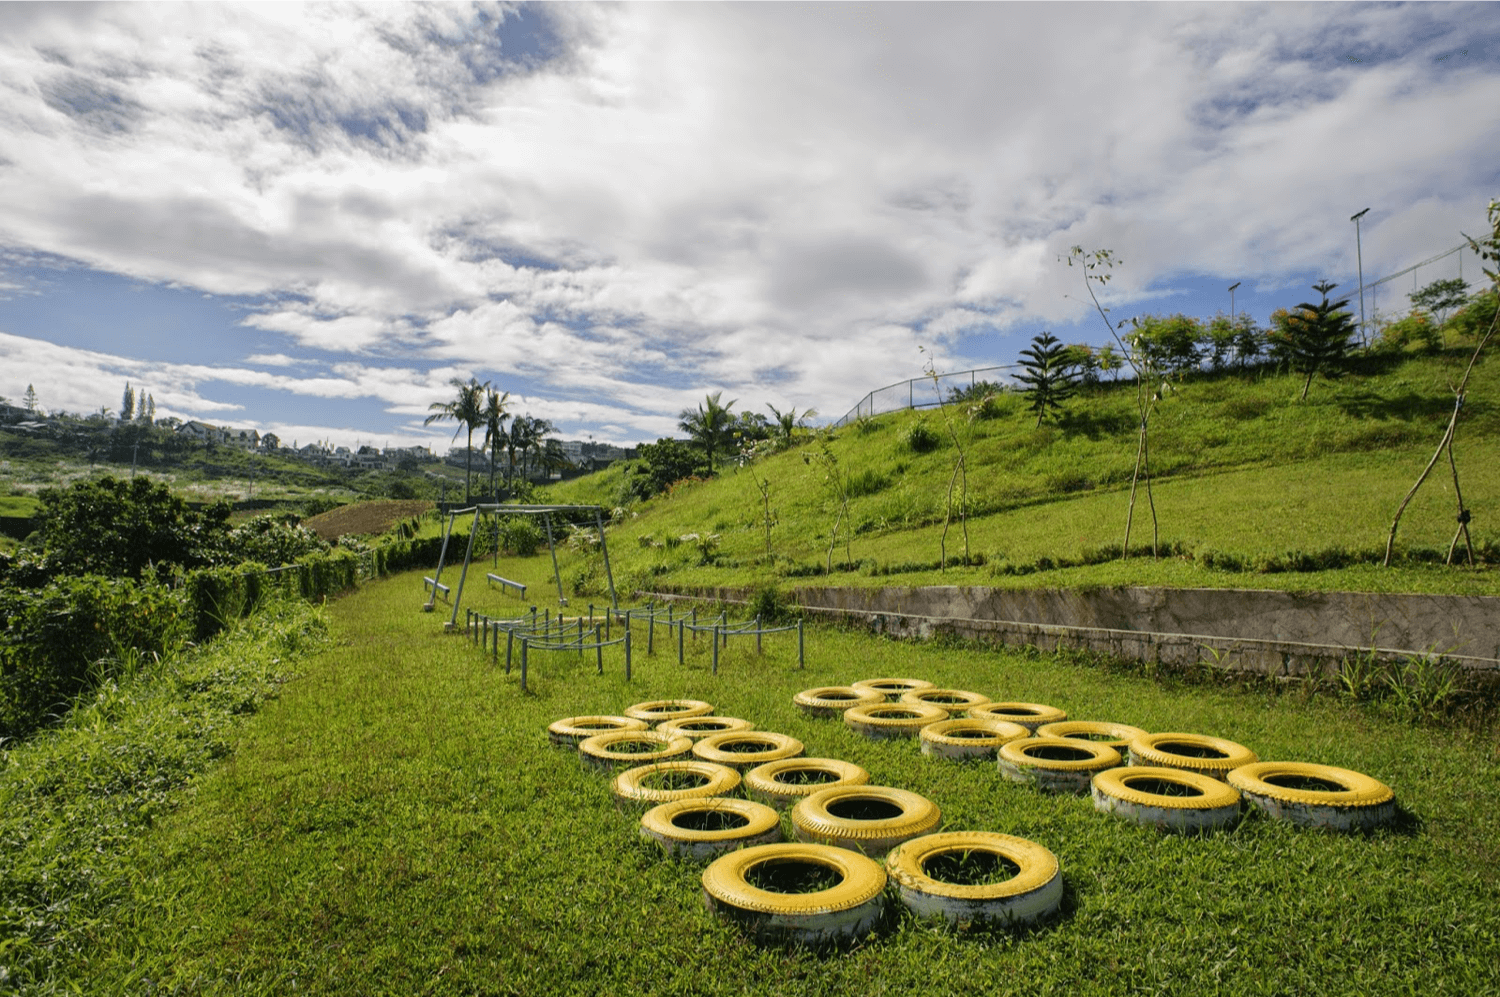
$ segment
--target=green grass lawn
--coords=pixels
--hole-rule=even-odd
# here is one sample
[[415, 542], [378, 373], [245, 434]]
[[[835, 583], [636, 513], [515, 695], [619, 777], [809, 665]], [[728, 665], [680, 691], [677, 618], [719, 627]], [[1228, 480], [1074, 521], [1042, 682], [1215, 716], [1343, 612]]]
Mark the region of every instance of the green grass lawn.
[[[557, 653], [533, 659], [529, 695], [464, 637], [442, 634], [438, 614], [421, 614], [420, 572], [369, 584], [327, 607], [332, 646], [296, 658], [296, 678], [228, 738], [229, 756], [191, 783], [182, 805], [129, 843], [117, 908], [88, 928], [88, 947], [59, 968], [58, 989], [93, 994], [901, 994], [943, 992], [1018, 994], [1476, 994], [1500, 992], [1500, 750], [1492, 733], [1415, 726], [1326, 695], [1187, 685], [1022, 653], [891, 642], [842, 630], [809, 629], [807, 670], [796, 669], [794, 642], [767, 638], [764, 658], [732, 644], [715, 679], [702, 643], [684, 667], [672, 655], [638, 656], [628, 685], [617, 652], [598, 676], [592, 660]], [[670, 862], [638, 838], [636, 817], [613, 806], [605, 777], [583, 767], [574, 752], [549, 747], [545, 725], [567, 715], [619, 712], [635, 701], [680, 696], [706, 699], [723, 712], [802, 739], [809, 753], [862, 764], [876, 783], [916, 790], [942, 807], [945, 828], [996, 830], [1037, 840], [1059, 855], [1067, 888], [1061, 916], [1036, 930], [959, 935], [900, 915], [883, 933], [842, 954], [824, 955], [753, 946], [704, 910], [697, 867]], [[866, 742], [836, 722], [806, 719], [791, 704], [798, 689], [879, 675], [910, 675], [1004, 699], [1050, 703], [1078, 718], [1229, 737], [1272, 759], [1318, 761], [1360, 770], [1391, 784], [1407, 813], [1397, 828], [1361, 837], [1306, 831], [1252, 816], [1231, 832], [1205, 838], [1174, 838], [1095, 813], [1088, 799], [1051, 797], [1002, 781], [993, 767], [924, 759], [914, 743]], [[476, 588], [473, 603], [496, 613], [520, 601]]]

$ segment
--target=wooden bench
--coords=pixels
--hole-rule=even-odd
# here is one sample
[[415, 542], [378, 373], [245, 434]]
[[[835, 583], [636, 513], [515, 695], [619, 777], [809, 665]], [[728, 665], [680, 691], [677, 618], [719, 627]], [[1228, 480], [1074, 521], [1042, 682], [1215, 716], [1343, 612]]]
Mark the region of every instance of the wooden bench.
[[501, 585], [503, 590], [507, 588], [514, 589], [520, 597], [524, 598], [527, 587], [525, 584], [519, 583], [502, 577], [493, 573], [487, 573], [487, 580], [492, 583], [497, 583]]
[[424, 577], [424, 590], [434, 587], [436, 591], [441, 593], [445, 600], [449, 599], [450, 591], [449, 586], [438, 583], [431, 577]]

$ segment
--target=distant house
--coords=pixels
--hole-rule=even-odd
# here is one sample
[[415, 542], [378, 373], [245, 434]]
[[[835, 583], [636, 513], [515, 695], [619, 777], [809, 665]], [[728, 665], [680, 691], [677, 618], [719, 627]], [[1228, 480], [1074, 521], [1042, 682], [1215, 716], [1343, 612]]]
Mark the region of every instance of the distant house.
[[226, 429], [229, 444], [243, 449], [252, 451], [258, 449], [260, 445], [260, 434], [253, 429], [247, 430], [241, 429], [237, 430], [231, 429]]
[[452, 448], [448, 452], [444, 462], [452, 466], [463, 468], [467, 466], [477, 471], [483, 468], [487, 473], [490, 463], [487, 455], [483, 450], [463, 448]]
[[7, 403], [0, 403], [0, 422], [12, 423], [26, 420], [30, 413], [23, 407], [11, 405]]
[[229, 430], [222, 427], [210, 425], [197, 420], [191, 420], [181, 424], [176, 430], [178, 434], [190, 437], [206, 443], [227, 443], [229, 439]]

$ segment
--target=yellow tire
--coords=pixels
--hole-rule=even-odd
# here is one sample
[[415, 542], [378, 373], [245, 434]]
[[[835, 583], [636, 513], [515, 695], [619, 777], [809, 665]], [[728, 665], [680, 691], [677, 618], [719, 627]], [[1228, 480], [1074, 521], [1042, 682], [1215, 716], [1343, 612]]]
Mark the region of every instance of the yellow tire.
[[714, 707], [707, 702], [694, 700], [658, 700], [634, 704], [625, 710], [625, 716], [643, 720], [649, 723], [658, 723], [662, 721], [709, 715], [714, 712]]
[[753, 768], [743, 775], [743, 784], [746, 795], [779, 810], [784, 810], [803, 798], [823, 789], [845, 786], [866, 785], [869, 780], [868, 772], [858, 765], [835, 759], [797, 757], [770, 762]]
[[872, 856], [881, 856], [900, 843], [938, 829], [941, 817], [938, 805], [917, 794], [903, 789], [863, 785], [823, 789], [798, 801], [791, 810], [792, 822], [799, 840], [851, 849]]
[[1390, 822], [1396, 815], [1396, 803], [1393, 791], [1383, 783], [1359, 772], [1320, 764], [1287, 762], [1257, 762], [1229, 771], [1226, 781], [1243, 793], [1249, 803], [1275, 818], [1310, 827], [1320, 827], [1343, 831], [1372, 829]]
[[616, 716], [578, 716], [561, 719], [549, 725], [548, 732], [551, 743], [555, 745], [575, 748], [580, 741], [598, 734], [616, 731], [646, 730], [648, 726], [646, 722], [632, 718]]
[[1095, 773], [1121, 765], [1121, 757], [1116, 750], [1104, 745], [1074, 739], [1032, 737], [1008, 742], [1000, 747], [997, 754], [997, 766], [1002, 776], [1008, 780], [1032, 785], [1044, 791], [1057, 793], [1088, 794]]
[[779, 842], [782, 836], [780, 817], [774, 809], [752, 801], [728, 798], [697, 798], [663, 803], [648, 810], [641, 818], [641, 837], [654, 841], [672, 858], [701, 861], [708, 860], [729, 851], [749, 846]]
[[1240, 818], [1241, 800], [1239, 791], [1212, 777], [1186, 770], [1161, 767], [1126, 766], [1110, 769], [1093, 776], [1092, 795], [1095, 809], [1139, 824], [1181, 833], [1202, 833], [1231, 828]]
[[874, 739], [909, 738], [917, 735], [922, 727], [950, 718], [947, 711], [939, 707], [923, 704], [886, 703], [863, 707], [853, 707], [843, 712], [846, 726], [865, 737]]
[[1131, 740], [1146, 733], [1143, 729], [1121, 723], [1086, 721], [1065, 721], [1038, 726], [1035, 733], [1039, 736], [1061, 737], [1092, 741], [1115, 748], [1124, 758]]
[[968, 710], [983, 706], [991, 702], [990, 697], [978, 693], [955, 689], [933, 688], [909, 691], [903, 694], [897, 701], [903, 703], [922, 703], [939, 707], [947, 711], [950, 717], [956, 717]]
[[1029, 737], [1030, 733], [1025, 727], [1011, 722], [986, 718], [957, 718], [937, 722], [922, 728], [919, 735], [922, 754], [929, 756], [955, 760], [992, 759], [1000, 746], [1010, 741]]
[[805, 750], [802, 742], [785, 734], [762, 731], [745, 731], [713, 735], [693, 743], [692, 753], [700, 759], [732, 767], [742, 772], [768, 762], [798, 756]]
[[[785, 942], [810, 948], [820, 948], [855, 942], [867, 936], [878, 924], [884, 912], [886, 873], [876, 861], [844, 849], [810, 844], [786, 843], [750, 847], [726, 854], [709, 864], [701, 878], [708, 911], [732, 922], [757, 941]], [[789, 882], [807, 871], [827, 877], [828, 886], [809, 892], [788, 892], [783, 888], [803, 885]]]
[[893, 677], [895, 678], [880, 678], [857, 681], [851, 684], [852, 688], [861, 690], [878, 692], [889, 701], [896, 701], [907, 692], [935, 687], [933, 683], [919, 679]]
[[656, 725], [654, 729], [660, 731], [688, 737], [694, 741], [717, 734], [753, 730], [755, 726], [750, 721], [738, 718], [719, 716], [704, 715], [664, 721]]
[[1221, 738], [1187, 733], [1168, 732], [1139, 735], [1129, 744], [1129, 764], [1135, 766], [1176, 768], [1199, 773], [1223, 780], [1230, 770], [1258, 761], [1257, 755], [1247, 747]]
[[850, 686], [820, 687], [801, 691], [794, 696], [794, 702], [805, 715], [816, 717], [830, 717], [839, 716], [849, 707], [874, 705], [885, 701], [884, 695], [878, 692], [856, 689]]
[[612, 792], [620, 803], [630, 805], [654, 805], [686, 799], [726, 796], [734, 792], [741, 783], [740, 774], [732, 768], [703, 761], [669, 761], [634, 767], [619, 773], [613, 781]]
[[682, 758], [691, 752], [693, 742], [688, 738], [649, 730], [639, 731], [616, 731], [596, 735], [579, 742], [578, 749], [580, 756], [586, 764], [604, 771], [613, 771]]
[[[1063, 897], [1063, 884], [1058, 857], [1046, 847], [1022, 838], [997, 833], [968, 831], [931, 834], [912, 839], [891, 850], [886, 859], [886, 868], [902, 902], [919, 917], [940, 917], [958, 929], [974, 925], [1025, 925], [1047, 918], [1057, 910]], [[963, 869], [998, 881], [972, 884], [951, 881], [979, 876], [957, 874]], [[1015, 866], [1014, 874], [1001, 879], [1005, 870]]]
[[1066, 712], [1048, 705], [1022, 702], [991, 702], [968, 710], [968, 716], [974, 718], [989, 717], [1019, 724], [1034, 732], [1042, 725], [1064, 721], [1068, 718]]

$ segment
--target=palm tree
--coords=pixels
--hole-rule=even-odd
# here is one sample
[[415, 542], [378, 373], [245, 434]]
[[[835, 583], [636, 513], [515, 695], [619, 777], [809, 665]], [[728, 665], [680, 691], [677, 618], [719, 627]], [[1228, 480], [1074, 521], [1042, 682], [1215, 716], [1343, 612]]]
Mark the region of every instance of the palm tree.
[[705, 396], [705, 402], [694, 409], [685, 409], [680, 414], [679, 428], [688, 433], [697, 444], [703, 448], [706, 456], [709, 476], [714, 472], [714, 455], [729, 444], [733, 428], [733, 420], [729, 412], [736, 400], [720, 404], [722, 391]]
[[790, 445], [795, 429], [806, 428], [808, 419], [816, 416], [816, 410], [812, 409], [804, 410], [799, 416], [794, 407], [790, 408], [785, 412], [781, 412], [773, 405], [767, 404], [767, 408], [773, 413], [777, 433], [785, 445]]
[[523, 417], [527, 423], [521, 446], [523, 471], [529, 473], [531, 469], [529, 457], [530, 451], [535, 450], [540, 454], [546, 449], [547, 438], [556, 432], [555, 426], [548, 420], [538, 417]]
[[457, 397], [447, 402], [437, 402], [430, 404], [429, 409], [433, 412], [424, 421], [424, 426], [445, 419], [453, 419], [460, 424], [454, 435], [455, 440], [460, 431], [467, 429], [465, 505], [469, 503], [472, 454], [472, 435], [475, 429], [484, 424], [484, 413], [483, 402], [488, 383], [481, 384], [472, 375], [467, 383], [457, 377], [450, 379], [450, 383], [458, 392]]
[[502, 394], [491, 388], [487, 388], [483, 417], [486, 433], [482, 445], [490, 449], [490, 493], [498, 497], [495, 485], [495, 474], [500, 450], [508, 439], [508, 434], [503, 424], [510, 418], [506, 410], [508, 392]]

